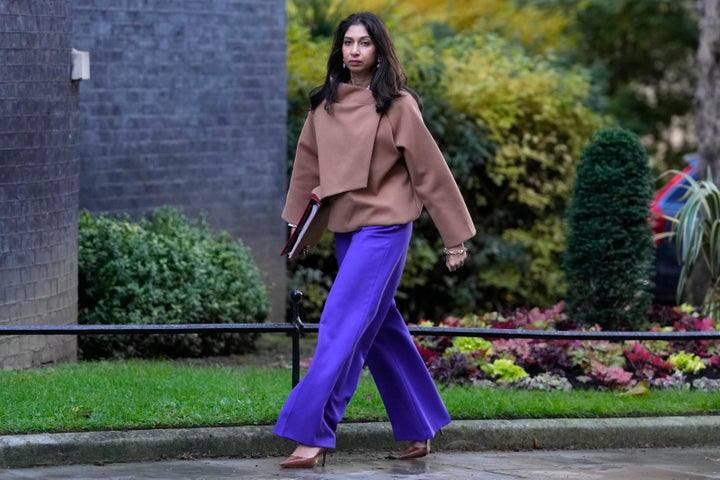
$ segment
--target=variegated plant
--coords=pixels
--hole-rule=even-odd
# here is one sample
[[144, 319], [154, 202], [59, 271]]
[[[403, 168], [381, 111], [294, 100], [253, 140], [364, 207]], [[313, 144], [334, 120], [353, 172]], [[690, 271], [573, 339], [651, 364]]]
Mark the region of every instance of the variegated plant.
[[720, 319], [720, 190], [714, 183], [709, 172], [706, 180], [697, 180], [682, 172], [671, 172], [683, 175], [688, 183], [687, 192], [684, 196], [685, 203], [675, 216], [666, 218], [673, 223], [669, 232], [658, 234], [656, 238], [675, 237], [677, 257], [681, 266], [681, 270], [677, 290], [679, 299], [684, 289], [693, 266], [702, 253], [710, 274], [710, 284], [706, 293], [703, 305], [703, 314], [711, 317], [716, 320]]

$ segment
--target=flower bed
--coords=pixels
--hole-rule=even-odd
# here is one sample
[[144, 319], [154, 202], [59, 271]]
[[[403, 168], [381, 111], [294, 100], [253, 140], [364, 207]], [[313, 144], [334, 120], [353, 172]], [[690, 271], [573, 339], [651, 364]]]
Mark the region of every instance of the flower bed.
[[[502, 386], [527, 389], [556, 390], [569, 390], [575, 388], [620, 389], [641, 393], [648, 388], [682, 388], [706, 391], [720, 390], [720, 342], [698, 340], [686, 341], [631, 341], [617, 342], [592, 340], [502, 339], [487, 340], [475, 337], [415, 336], [415, 342], [420, 353], [434, 378], [444, 383]], [[563, 303], [547, 309], [520, 309], [508, 312], [446, 318], [437, 326], [505, 329], [599, 331], [599, 327], [584, 329], [573, 322], [563, 311]], [[703, 318], [689, 308], [653, 306], [649, 331], [714, 331], [717, 327], [711, 318]], [[422, 321], [418, 326], [434, 326], [432, 322]]]

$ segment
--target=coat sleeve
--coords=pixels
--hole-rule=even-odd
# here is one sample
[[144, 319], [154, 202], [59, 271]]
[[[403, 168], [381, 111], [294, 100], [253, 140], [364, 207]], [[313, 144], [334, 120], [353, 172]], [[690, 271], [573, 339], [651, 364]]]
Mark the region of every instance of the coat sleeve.
[[299, 138], [289, 186], [285, 204], [281, 217], [287, 222], [297, 224], [303, 213], [310, 198], [310, 194], [319, 184], [319, 174], [318, 153], [313, 118], [313, 112], [309, 112]]
[[404, 94], [394, 102], [388, 113], [392, 126], [396, 146], [403, 154], [414, 190], [428, 212], [440, 234], [446, 247], [458, 245], [474, 236], [476, 232], [474, 225], [464, 200], [451, 172], [438, 146], [424, 123], [419, 107], [411, 96]]

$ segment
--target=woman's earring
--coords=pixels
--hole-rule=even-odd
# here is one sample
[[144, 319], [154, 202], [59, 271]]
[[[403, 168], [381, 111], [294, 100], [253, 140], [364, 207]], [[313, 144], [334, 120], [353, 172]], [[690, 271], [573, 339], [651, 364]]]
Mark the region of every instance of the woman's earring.
[[346, 69], [346, 65], [344, 61], [343, 60], [342, 67], [344, 69]]
[[378, 59], [376, 67], [379, 70], [381, 67], [381, 63], [379, 59]]

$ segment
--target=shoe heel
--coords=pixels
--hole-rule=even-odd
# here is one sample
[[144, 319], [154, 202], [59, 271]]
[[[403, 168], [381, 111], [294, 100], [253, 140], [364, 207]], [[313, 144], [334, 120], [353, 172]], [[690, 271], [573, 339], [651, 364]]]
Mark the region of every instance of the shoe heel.
[[[427, 439], [423, 441], [419, 440], [411, 443], [409, 447], [401, 451], [394, 454], [391, 454], [389, 458], [403, 460], [407, 460], [424, 457], [430, 452], [430, 441], [431, 440]], [[423, 444], [422, 446], [418, 445], [421, 441]]]
[[319, 462], [322, 455], [322, 461], [321, 466], [325, 467], [327, 448], [321, 448], [315, 456], [311, 457], [304, 457], [293, 455], [291, 455], [281, 462], [279, 466], [286, 468], [314, 468]]

